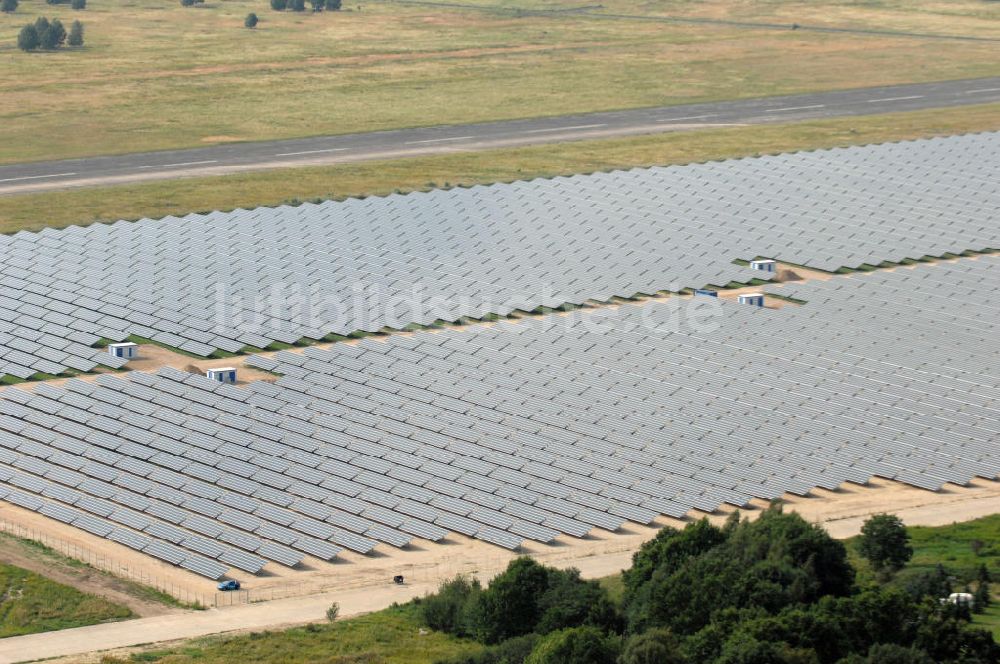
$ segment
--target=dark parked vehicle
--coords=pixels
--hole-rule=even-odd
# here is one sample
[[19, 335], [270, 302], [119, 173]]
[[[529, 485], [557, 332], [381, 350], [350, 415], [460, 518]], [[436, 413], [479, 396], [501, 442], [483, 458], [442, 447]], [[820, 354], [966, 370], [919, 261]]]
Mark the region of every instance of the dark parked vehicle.
[[217, 589], [220, 591], [231, 591], [240, 589], [240, 583], [235, 580], [228, 580], [218, 584]]

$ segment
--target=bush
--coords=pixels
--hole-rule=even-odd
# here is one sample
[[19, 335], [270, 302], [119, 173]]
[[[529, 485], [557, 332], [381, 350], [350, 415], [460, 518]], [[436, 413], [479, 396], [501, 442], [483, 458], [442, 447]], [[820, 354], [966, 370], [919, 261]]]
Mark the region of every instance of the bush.
[[270, 5], [273, 10], [278, 11], [285, 11], [288, 5], [288, 0], [270, 0]]
[[339, 614], [339, 603], [335, 602], [330, 605], [330, 606], [326, 611], [325, 615], [328, 622], [335, 622]]
[[618, 664], [685, 664], [686, 660], [681, 654], [678, 639], [668, 630], [660, 628], [656, 628], [631, 637], [626, 643]]
[[506, 570], [492, 580], [488, 588], [481, 593], [470, 609], [470, 627], [475, 638], [483, 643], [492, 644], [534, 631], [540, 616], [538, 601], [548, 586], [548, 572], [531, 558], [522, 557], [511, 561]]
[[884, 569], [894, 571], [902, 568], [912, 558], [913, 550], [909, 543], [910, 537], [903, 523], [898, 516], [886, 514], [879, 514], [871, 517], [863, 524], [859, 541], [859, 554], [868, 560], [874, 570], [879, 571]]
[[440, 662], [436, 664], [523, 664], [538, 642], [540, 638], [537, 634], [530, 634], [506, 640], [497, 645], [485, 649], [476, 653], [461, 655]]
[[606, 635], [595, 627], [577, 627], [554, 632], [539, 641], [529, 656], [525, 660], [523, 664], [615, 664], [619, 653], [619, 643], [616, 637]]
[[560, 570], [543, 566], [530, 558], [518, 558], [511, 562], [505, 571], [493, 579], [487, 588], [469, 598], [463, 626], [468, 633], [483, 643], [495, 644], [511, 638], [533, 632], [543, 635], [563, 628], [590, 625], [606, 630], [618, 630], [622, 622], [617, 611], [608, 598], [606, 592], [595, 582], [582, 580], [577, 570]]
[[340, 11], [342, 4], [342, 0], [326, 0], [325, 9], [329, 11]]
[[455, 635], [463, 636], [468, 634], [466, 623], [466, 618], [471, 602], [475, 600], [481, 592], [481, 587], [478, 581], [459, 576], [442, 584], [436, 594], [428, 596], [421, 602], [420, 607], [423, 620], [427, 626], [433, 629]]
[[313, 12], [319, 12], [323, 10], [325, 5], [325, 0], [310, 0], [310, 4], [312, 7]]
[[301, 12], [305, 11], [305, 4], [306, 0], [288, 0], [288, 8], [295, 12]]
[[83, 24], [79, 21], [73, 21], [68, 39], [68, 45], [75, 47], [81, 47], [84, 43]]
[[255, 13], [249, 13], [246, 17], [244, 22], [244, 26], [249, 29], [254, 29], [257, 25], [259, 23], [259, 19]]
[[0, 0], [0, 12], [7, 13], [11, 13], [15, 12], [18, 6], [18, 0]]
[[40, 45], [40, 41], [37, 31], [33, 25], [25, 25], [19, 33], [17, 43], [19, 49], [26, 52], [32, 51], [38, 49]]
[[86, 8], [87, 0], [71, 0], [71, 8], [74, 10], [82, 10]]

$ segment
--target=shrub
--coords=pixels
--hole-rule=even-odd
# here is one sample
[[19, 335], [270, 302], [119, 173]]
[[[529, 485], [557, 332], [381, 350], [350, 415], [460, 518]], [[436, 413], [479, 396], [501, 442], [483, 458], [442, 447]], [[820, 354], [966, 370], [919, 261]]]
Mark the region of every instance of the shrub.
[[342, 4], [342, 0], [326, 0], [325, 9], [329, 11], [340, 11]]
[[74, 10], [82, 10], [86, 8], [87, 0], [71, 0], [71, 8]]
[[325, 5], [325, 0], [310, 0], [310, 4], [312, 7], [313, 12], [318, 12], [322, 11]]
[[18, 6], [18, 0], [0, 0], [0, 12], [7, 13], [11, 13], [15, 12]]
[[467, 629], [465, 622], [470, 603], [481, 593], [481, 587], [478, 581], [459, 576], [442, 584], [436, 594], [426, 597], [421, 603], [421, 614], [426, 625], [432, 629], [455, 635], [467, 635]]
[[326, 617], [327, 621], [331, 622], [335, 622], [339, 614], [339, 603], [335, 602], [330, 605], [330, 606], [326, 611]]
[[622, 654], [619, 660], [619, 664], [685, 664], [686, 660], [680, 653], [678, 640], [669, 630], [661, 628], [655, 628], [645, 632], [631, 637], [626, 643]]
[[84, 45], [83, 24], [79, 21], [73, 21], [68, 39], [68, 44], [71, 46], [78, 47]]
[[259, 22], [258, 16], [254, 13], [249, 13], [246, 17], [244, 22], [244, 26], [249, 29], [255, 28]]
[[615, 664], [620, 649], [617, 638], [606, 635], [595, 627], [577, 627], [554, 632], [539, 641], [523, 664]]
[[288, 0], [288, 8], [295, 12], [301, 12], [305, 11], [305, 4], [306, 0]]
[[278, 11], [285, 11], [288, 4], [288, 0], [270, 0], [270, 5], [273, 10]]
[[40, 45], [40, 41], [37, 31], [33, 25], [25, 25], [19, 33], [17, 43], [19, 49], [26, 52], [32, 51], [38, 49]]
[[912, 558], [913, 550], [909, 543], [910, 537], [901, 519], [895, 515], [883, 514], [877, 514], [868, 519], [862, 526], [859, 542], [859, 553], [868, 560], [875, 571], [900, 569]]

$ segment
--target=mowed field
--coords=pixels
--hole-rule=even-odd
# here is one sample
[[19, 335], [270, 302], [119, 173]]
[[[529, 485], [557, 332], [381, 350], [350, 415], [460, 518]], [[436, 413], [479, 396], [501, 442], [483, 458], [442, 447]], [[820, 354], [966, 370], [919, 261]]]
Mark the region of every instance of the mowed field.
[[414, 158], [270, 171], [0, 197], [0, 234], [112, 221], [276, 205], [328, 199], [340, 199], [539, 178], [646, 166], [691, 163], [772, 153], [925, 138], [935, 136], [995, 130], [1000, 128], [1000, 103], [945, 109], [763, 126], [735, 127], [509, 149], [500, 149]]
[[[16, 13], [0, 15], [0, 163], [204, 145], [220, 142], [290, 137], [512, 118], [1000, 74], [999, 42], [808, 30], [814, 25], [1000, 39], [1000, 4], [983, 0], [912, 0], [904, 2], [662, 1], [613, 0], [594, 10], [575, 11], [576, 2], [521, 0], [467, 7], [393, 1], [347, 2], [340, 13], [274, 13], [265, 0], [213, 0], [189, 9], [175, 1], [91, 0], [84, 12], [36, 0], [22, 0]], [[15, 48], [17, 30], [40, 15], [85, 22], [87, 44], [80, 50], [25, 54]], [[799, 23], [803, 29], [753, 27], [717, 21]], [[243, 29], [243, 18], [252, 10], [262, 18], [257, 30]], [[705, 23], [672, 22], [665, 17], [708, 19]]]

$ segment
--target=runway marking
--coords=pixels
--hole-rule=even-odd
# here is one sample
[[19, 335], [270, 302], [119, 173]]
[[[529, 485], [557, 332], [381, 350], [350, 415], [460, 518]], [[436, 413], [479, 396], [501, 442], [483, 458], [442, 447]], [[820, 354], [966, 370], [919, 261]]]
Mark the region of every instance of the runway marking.
[[785, 107], [772, 109], [768, 109], [764, 112], [777, 112], [790, 111], [812, 109], [825, 107], [825, 104], [816, 104], [812, 105], [792, 107]]
[[886, 102], [894, 101], [909, 100], [923, 98], [925, 95], [915, 95], [909, 96], [887, 98], [873, 99], [867, 100], [867, 103], [871, 103]]
[[596, 128], [607, 126], [607, 123], [597, 123], [599, 124], [594, 124], [571, 126], [558, 127], [532, 130], [528, 130], [524, 132], [528, 134], [561, 131], [566, 131], [583, 129]]
[[280, 157], [283, 156], [292, 156], [312, 154], [325, 153], [335, 152], [348, 150], [350, 148], [333, 148], [331, 149], [323, 149], [304, 151], [288, 153], [283, 153], [274, 155]]
[[184, 162], [142, 166], [138, 167], [139, 169], [162, 168], [175, 167], [199, 165], [215, 163], [218, 163], [218, 160], [206, 160], [204, 161]]
[[460, 137], [454, 137], [433, 139], [429, 139], [414, 141], [409, 141], [403, 144], [420, 144], [437, 142], [450, 141], [466, 140], [474, 138], [473, 136], [462, 136]]
[[70, 172], [64, 173], [30, 176], [27, 176], [3, 179], [0, 179], [0, 182], [11, 182], [27, 180], [62, 177], [77, 175], [75, 172]]
[[984, 89], [970, 90], [963, 93], [965, 94], [973, 94], [982, 93], [995, 92], [1000, 91], [1000, 88], [988, 88]]
[[688, 116], [673, 118], [660, 118], [655, 121], [660, 122], [672, 122], [684, 120], [688, 120], [701, 119], [713, 117], [717, 116], [719, 114], [704, 114], [702, 115]]

